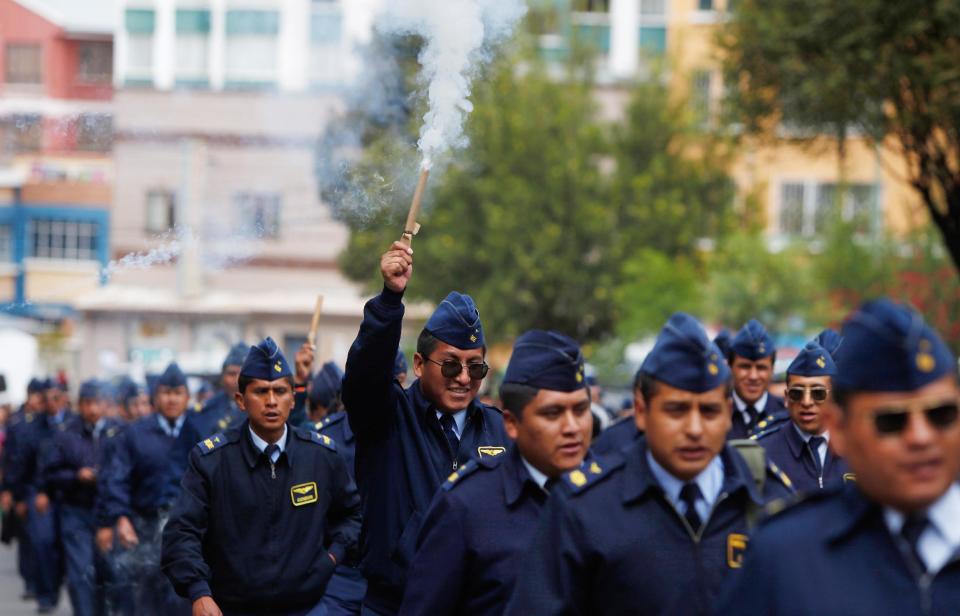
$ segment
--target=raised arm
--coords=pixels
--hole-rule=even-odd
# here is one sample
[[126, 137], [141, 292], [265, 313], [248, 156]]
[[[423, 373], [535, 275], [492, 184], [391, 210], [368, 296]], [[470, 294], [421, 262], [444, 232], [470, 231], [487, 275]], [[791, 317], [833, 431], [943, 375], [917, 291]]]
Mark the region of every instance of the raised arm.
[[402, 297], [413, 271], [412, 250], [399, 242], [395, 242], [382, 257], [380, 267], [385, 286], [380, 294], [367, 302], [359, 332], [348, 354], [342, 393], [342, 397], [352, 431], [361, 436], [374, 432], [387, 426], [400, 387], [394, 385], [393, 364], [399, 344], [404, 310]]

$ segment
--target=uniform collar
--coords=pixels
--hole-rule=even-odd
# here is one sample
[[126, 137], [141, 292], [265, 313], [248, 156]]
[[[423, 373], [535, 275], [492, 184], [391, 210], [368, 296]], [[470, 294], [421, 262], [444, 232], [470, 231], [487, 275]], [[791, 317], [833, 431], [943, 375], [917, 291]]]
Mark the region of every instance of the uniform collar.
[[[248, 422], [247, 431], [255, 447], [262, 453], [264, 452], [269, 443], [268, 443], [254, 432]], [[284, 427], [284, 431], [280, 438], [276, 444], [282, 454], [285, 450], [288, 438], [288, 429], [285, 423]]]
[[[251, 469], [255, 467], [260, 459], [263, 451], [254, 440], [255, 435], [249, 426], [249, 420], [245, 420], [241, 426], [233, 430], [242, 442], [243, 457]], [[296, 439], [292, 433], [289, 425], [285, 425], [286, 433], [277, 444], [285, 455], [283, 456], [286, 460], [288, 466], [292, 467], [294, 454], [296, 448], [295, 443]], [[266, 448], [265, 440], [256, 437]]]
[[[765, 408], [770, 397], [769, 392], [764, 392], [760, 398], [752, 405], [759, 415], [763, 416]], [[749, 405], [739, 397], [735, 390], [732, 397], [737, 410], [742, 413], [744, 413]]]
[[806, 448], [808, 440], [815, 436], [819, 436], [825, 439], [829, 445], [829, 433], [825, 432], [820, 435], [814, 435], [803, 432], [792, 420], [788, 422], [789, 427], [782, 428], [785, 432], [785, 438], [792, 454], [795, 459], [799, 459], [806, 454]]
[[[722, 456], [715, 456], [705, 469], [691, 481], [697, 485], [700, 490], [703, 500], [707, 503], [708, 509], [715, 503], [722, 489], [725, 477], [725, 468], [723, 463]], [[676, 505], [680, 502], [680, 492], [686, 482], [673, 476], [654, 459], [649, 449], [646, 455], [648, 467], [657, 482], [671, 501]]]
[[[626, 503], [638, 499], [652, 489], [664, 493], [663, 489], [657, 481], [647, 461], [648, 444], [645, 436], [640, 436], [636, 445], [626, 450], [626, 467], [623, 474], [622, 502]], [[763, 505], [763, 500], [757, 489], [749, 469], [741, 456], [733, 454], [730, 446], [726, 444], [720, 454], [724, 475], [721, 491], [731, 495], [740, 490], [745, 490], [752, 501], [759, 505]]]
[[525, 484], [529, 483], [533, 489], [540, 489], [537, 484], [523, 464], [523, 460], [515, 444], [511, 443], [506, 453], [491, 459], [496, 461], [503, 456], [501, 463], [504, 479], [503, 486], [505, 502], [508, 507], [514, 506], [523, 496]]
[[173, 427], [171, 427], [168, 421], [161, 413], [157, 412], [156, 415], [158, 425], [161, 431], [166, 435], [173, 438], [177, 438], [182, 430], [186, 417], [186, 413], [181, 414], [175, 421]]
[[[425, 397], [420, 386], [420, 379], [417, 379], [407, 391], [412, 391], [413, 399], [415, 407], [421, 414], [428, 415], [431, 419], [435, 419], [438, 411], [434, 405]], [[461, 431], [461, 441], [466, 427], [466, 423], [479, 412], [480, 405], [479, 400], [475, 397], [465, 410], [464, 419], [462, 425], [458, 422], [458, 427]]]

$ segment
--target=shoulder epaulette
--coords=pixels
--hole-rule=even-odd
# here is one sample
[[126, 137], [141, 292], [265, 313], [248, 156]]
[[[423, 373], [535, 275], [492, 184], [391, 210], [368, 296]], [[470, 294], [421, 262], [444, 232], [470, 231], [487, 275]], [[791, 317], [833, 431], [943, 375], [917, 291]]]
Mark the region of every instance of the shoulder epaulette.
[[622, 460], [612, 462], [604, 460], [594, 459], [585, 462], [581, 468], [562, 474], [563, 480], [574, 493], [579, 492], [592, 485], [605, 476], [612, 470], [622, 465]]
[[337, 451], [336, 445], [333, 439], [327, 435], [314, 431], [310, 431], [310, 440], [315, 443], [327, 448], [333, 451]]
[[476, 459], [471, 459], [448, 476], [442, 487], [446, 492], [453, 488], [462, 478], [471, 474], [481, 467], [481, 465]]
[[326, 427], [336, 423], [343, 419], [346, 415], [339, 413], [335, 413], [325, 417], [319, 421], [314, 424], [314, 429], [319, 431]]
[[837, 489], [821, 489], [804, 492], [795, 492], [791, 495], [775, 499], [766, 504], [763, 509], [765, 517], [767, 520], [782, 513], [798, 509], [798, 508], [813, 504], [832, 496], [837, 493]]
[[217, 433], [199, 442], [197, 446], [203, 455], [206, 455], [215, 450], [225, 445], [228, 441], [223, 433]]
[[193, 408], [193, 412], [199, 413], [203, 411], [203, 407], [202, 405], [198, 403], [194, 403]]
[[768, 470], [772, 475], [778, 479], [787, 487], [793, 489], [793, 484], [788, 475], [779, 468], [773, 461], [768, 458], [767, 461]]
[[782, 428], [782, 424], [778, 424], [763, 430], [762, 430], [753, 434], [748, 437], [751, 440], [760, 440], [766, 437], [776, 433]]

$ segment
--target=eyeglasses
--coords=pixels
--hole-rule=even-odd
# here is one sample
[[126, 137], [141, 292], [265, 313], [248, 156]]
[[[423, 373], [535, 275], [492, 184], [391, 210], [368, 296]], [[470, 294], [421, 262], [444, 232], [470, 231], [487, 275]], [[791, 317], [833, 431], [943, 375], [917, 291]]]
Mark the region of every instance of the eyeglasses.
[[902, 410], [896, 409], [886, 409], [875, 412], [873, 418], [875, 428], [880, 435], [890, 435], [901, 434], [908, 424], [910, 413], [922, 412], [932, 427], [942, 430], [954, 425], [958, 417], [958, 403], [954, 401], [946, 401], [924, 408], [911, 408]]
[[473, 380], [481, 380], [488, 374], [489, 367], [486, 363], [478, 362], [463, 364], [456, 360], [452, 359], [444, 359], [441, 363], [426, 357], [425, 357], [426, 360], [441, 367], [441, 375], [447, 378], [455, 378], [459, 376], [465, 367], [469, 376]]
[[817, 404], [821, 404], [827, 400], [830, 390], [821, 386], [797, 386], [788, 387], [786, 394], [790, 401], [795, 402], [802, 402], [808, 390], [812, 401]]

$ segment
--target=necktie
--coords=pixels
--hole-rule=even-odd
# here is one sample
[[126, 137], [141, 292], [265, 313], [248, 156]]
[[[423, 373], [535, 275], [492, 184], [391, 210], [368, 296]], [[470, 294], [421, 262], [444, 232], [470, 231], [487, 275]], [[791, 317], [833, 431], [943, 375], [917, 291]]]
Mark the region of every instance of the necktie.
[[559, 481], [559, 478], [550, 478], [544, 483], [543, 489], [549, 494], [556, 486]]
[[819, 451], [821, 445], [827, 440], [823, 437], [819, 436], [814, 436], [808, 440], [807, 445], [815, 467], [818, 476], [823, 476], [823, 471], [821, 459]]
[[455, 421], [452, 415], [448, 413], [442, 413], [439, 420], [444, 434], [450, 446], [454, 458], [455, 458], [459, 448], [459, 439], [456, 434], [454, 427], [455, 427]]
[[906, 542], [910, 549], [910, 556], [920, 571], [926, 571], [927, 567], [918, 550], [918, 543], [921, 536], [929, 524], [929, 520], [924, 512], [907, 515], [901, 530], [901, 535]]
[[275, 463], [274, 457], [274, 453], [279, 452], [279, 446], [276, 444], [270, 444], [264, 449], [264, 454], [267, 458], [268, 462], [272, 464]]
[[748, 405], [745, 409], [749, 417], [745, 427], [749, 430], [752, 430], [755, 425], [756, 425], [758, 417], [758, 412], [756, 408], [752, 405]]
[[696, 483], [686, 483], [682, 488], [679, 495], [680, 499], [686, 506], [685, 518], [694, 532], [697, 533], [702, 525], [702, 522], [695, 506], [697, 502], [702, 496], [701, 492]]

